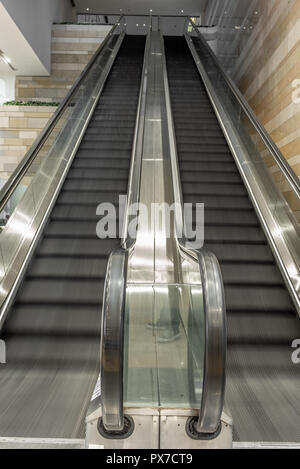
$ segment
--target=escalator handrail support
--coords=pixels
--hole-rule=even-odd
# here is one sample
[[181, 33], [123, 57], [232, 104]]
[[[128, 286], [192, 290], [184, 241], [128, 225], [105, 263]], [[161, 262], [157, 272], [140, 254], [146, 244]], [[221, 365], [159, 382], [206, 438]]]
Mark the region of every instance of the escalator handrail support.
[[188, 22], [192, 25], [201, 42], [214, 61], [214, 62], [230, 89], [241, 106], [252, 124], [255, 128], [264, 142], [269, 151], [292, 188], [299, 200], [300, 198], [300, 181], [296, 174], [288, 163], [279, 149], [264, 127], [261, 123], [243, 95], [235, 83], [224, 70], [215, 54], [203, 37], [198, 28], [190, 17], [187, 17]]
[[81, 85], [84, 79], [85, 78], [101, 52], [106, 46], [109, 40], [117, 28], [120, 25], [124, 15], [121, 15], [118, 21], [109, 32], [101, 44], [84, 69], [75, 81], [65, 98], [62, 101], [55, 112], [46, 125], [13, 173], [4, 185], [0, 191], [0, 213], [2, 212], [16, 188], [33, 162], [35, 157], [54, 128], [65, 110], [68, 106], [74, 95]]
[[203, 296], [205, 320], [205, 349], [203, 379], [203, 385], [199, 418], [197, 422], [197, 432], [201, 434], [213, 434], [217, 432], [221, 424], [221, 417], [223, 409], [224, 401], [226, 378], [227, 325], [226, 316], [225, 296], [222, 276], [218, 260], [214, 254], [204, 250], [201, 250], [198, 255], [202, 281]]

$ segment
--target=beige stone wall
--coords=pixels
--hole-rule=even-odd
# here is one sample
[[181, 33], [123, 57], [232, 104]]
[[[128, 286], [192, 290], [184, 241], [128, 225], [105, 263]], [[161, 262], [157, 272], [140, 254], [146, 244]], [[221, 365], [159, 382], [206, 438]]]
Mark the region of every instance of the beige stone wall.
[[52, 32], [52, 54], [51, 77], [17, 77], [16, 84], [16, 99], [52, 102], [59, 102], [66, 94], [79, 74], [80, 74], [94, 53], [110, 30], [112, 26], [98, 25], [53, 25]]
[[[295, 172], [300, 178], [300, 103], [292, 99], [295, 94], [295, 82], [299, 90], [298, 97], [300, 96], [300, 0], [260, 0], [261, 15], [260, 20], [250, 39], [247, 47], [243, 52], [237, 68], [238, 70], [236, 78], [241, 90], [259, 118]], [[300, 221], [300, 205], [292, 193], [288, 184], [284, 180], [279, 185]], [[281, 176], [277, 168], [262, 148], [262, 154], [267, 160], [275, 179], [279, 183]]]
[[[50, 77], [17, 77], [16, 84], [16, 99], [27, 101], [35, 101], [58, 102], [65, 96], [75, 80], [84, 68], [111, 28], [111, 26], [89, 25], [53, 25], [52, 36], [52, 69]], [[45, 126], [57, 107], [41, 106], [0, 106], [0, 179], [7, 179], [12, 173], [24, 156], [40, 132]], [[46, 153], [46, 150], [42, 154]]]
[[45, 126], [49, 119], [56, 110], [56, 106], [0, 106], [0, 179], [7, 179], [11, 174], [22, 159], [40, 132]]

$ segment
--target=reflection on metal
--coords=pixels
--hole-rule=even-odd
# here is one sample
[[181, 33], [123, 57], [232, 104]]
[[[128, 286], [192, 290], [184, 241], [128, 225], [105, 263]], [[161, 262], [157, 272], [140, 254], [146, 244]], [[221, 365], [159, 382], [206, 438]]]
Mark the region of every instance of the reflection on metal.
[[205, 354], [203, 387], [199, 419], [197, 423], [197, 429], [198, 433], [215, 433], [218, 429], [223, 409], [226, 377], [225, 373], [226, 367], [226, 355], [227, 343], [224, 288], [219, 264], [214, 254], [203, 251], [199, 255], [199, 260], [203, 282], [203, 289], [205, 320], [206, 337], [205, 344]]
[[[300, 227], [287, 202], [275, 183], [262, 157], [262, 153], [266, 150], [268, 156], [273, 159], [281, 173], [282, 179], [294, 192], [297, 197], [299, 196], [299, 179], [293, 176], [293, 172], [275, 145], [270, 143], [265, 130], [260, 128], [261, 126], [253, 114], [252, 116], [239, 94], [231, 86], [231, 82], [222, 70], [212, 52], [205, 43], [196, 29], [191, 36], [187, 34], [185, 36], [209, 97], [243, 180], [258, 216], [296, 308], [300, 316]], [[250, 129], [255, 135], [251, 137], [249, 133]]]
[[100, 355], [101, 373], [102, 409], [103, 423], [106, 430], [110, 431], [114, 431], [122, 429], [124, 424], [123, 407], [123, 354], [125, 305], [128, 251], [121, 249], [112, 253], [109, 259], [108, 264], [104, 289], [102, 318]]
[[144, 59], [141, 82], [135, 128], [133, 145], [129, 179], [128, 183], [127, 204], [123, 227], [122, 246], [126, 249], [130, 249], [136, 241], [129, 236], [128, 229], [129, 225], [132, 220], [132, 217], [130, 213], [130, 208], [139, 202], [142, 160], [143, 144], [145, 122], [146, 102], [146, 96], [148, 79], [150, 35], [148, 33], [145, 46]]
[[26, 157], [25, 163], [20, 165], [4, 190], [4, 200], [18, 184], [19, 180], [26, 176], [26, 172], [32, 161], [41, 154], [45, 154], [37, 172], [0, 235], [0, 270], [1, 274], [0, 283], [0, 331], [3, 325], [20, 283], [61, 188], [101, 93], [110, 70], [113, 64], [124, 37], [124, 25], [117, 24], [114, 29], [88, 65], [86, 71], [82, 75], [47, 127], [41, 138], [35, 143], [33, 148]]

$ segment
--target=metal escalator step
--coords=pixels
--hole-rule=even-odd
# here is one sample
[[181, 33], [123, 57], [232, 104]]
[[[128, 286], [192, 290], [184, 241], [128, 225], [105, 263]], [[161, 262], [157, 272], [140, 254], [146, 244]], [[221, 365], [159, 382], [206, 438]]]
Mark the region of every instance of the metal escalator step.
[[78, 179], [76, 178], [90, 179], [92, 178], [101, 180], [106, 179], [113, 180], [111, 179], [123, 180], [128, 181], [128, 168], [124, 169], [117, 167], [114, 168], [93, 168], [89, 169], [79, 168], [71, 168], [68, 174], [68, 179]]
[[265, 237], [260, 227], [249, 227], [241, 226], [237, 227], [233, 226], [205, 225], [204, 229], [205, 231], [205, 242], [209, 243], [218, 241], [219, 242], [241, 243], [258, 244], [265, 243]]
[[[260, 227], [260, 225], [254, 210], [233, 210], [231, 209], [227, 210], [223, 209], [217, 210], [209, 209], [204, 206], [205, 225], [210, 225], [210, 224], [223, 226], [224, 225], [228, 225], [240, 227], [241, 226], [245, 226]], [[193, 217], [195, 217], [195, 213], [193, 213]]]
[[279, 286], [283, 287], [284, 283], [281, 274], [275, 265], [256, 264], [231, 262], [225, 262], [227, 263], [220, 262], [223, 280], [225, 285], [256, 285], [260, 286], [267, 285]]
[[104, 281], [107, 263], [107, 257], [92, 259], [76, 258], [76, 254], [71, 257], [70, 256], [62, 257], [63, 256], [55, 257], [42, 257], [40, 256], [34, 260], [28, 271], [27, 278], [32, 279], [53, 278], [66, 280], [71, 279], [98, 279]]
[[64, 185], [63, 190], [66, 191], [81, 191], [83, 192], [88, 191], [88, 192], [104, 190], [110, 191], [114, 191], [118, 193], [127, 193], [127, 181], [122, 180], [110, 179], [103, 180], [85, 179], [77, 179], [67, 178]]
[[101, 120], [103, 118], [108, 118], [109, 116], [116, 117], [126, 120], [133, 119], [136, 117], [136, 110], [135, 108], [127, 109], [119, 109], [115, 112], [114, 113], [110, 107], [110, 112], [100, 107], [94, 112], [93, 117], [93, 121]]
[[25, 280], [21, 288], [20, 293], [17, 298], [17, 302], [22, 302], [22, 304], [31, 303], [43, 303], [63, 305], [66, 304], [75, 304], [100, 305], [101, 301], [104, 283], [104, 280], [98, 279], [63, 280], [46, 278], [45, 280], [41, 279]]
[[[100, 216], [96, 214], [97, 204], [85, 205], [76, 206], [76, 205], [61, 204], [55, 207], [51, 215], [51, 220], [60, 221], [65, 221], [90, 221], [96, 223], [100, 218]], [[117, 218], [119, 218], [119, 212], [123, 208], [118, 204], [113, 207], [116, 214]], [[124, 204], [123, 209], [124, 211]], [[109, 201], [106, 202], [109, 203]], [[107, 208], [104, 209], [107, 210]], [[105, 213], [106, 216], [106, 210]]]
[[244, 344], [251, 345], [258, 344], [265, 345], [267, 344], [286, 345], [290, 347], [292, 342], [295, 330], [298, 328], [298, 320], [293, 314], [283, 313], [275, 313], [271, 314], [263, 312], [242, 313], [236, 312], [228, 315], [228, 344]]
[[227, 311], [234, 311], [241, 312], [245, 311], [249, 312], [254, 311], [260, 312], [264, 311], [270, 313], [279, 311], [288, 313], [294, 311], [294, 308], [291, 302], [290, 296], [285, 288], [261, 286], [254, 285], [256, 286], [246, 285], [248, 286], [225, 286], [226, 307]]
[[101, 169], [105, 169], [114, 170], [116, 167], [122, 170], [126, 169], [128, 171], [130, 164], [130, 158], [114, 158], [114, 160], [110, 159], [105, 159], [97, 157], [84, 157], [86, 158], [77, 157], [72, 166], [72, 169], [84, 169], [82, 170], [91, 169], [97, 170]]
[[91, 141], [87, 142], [83, 141], [80, 146], [80, 149], [83, 150], [87, 149], [88, 150], [96, 150], [100, 149], [109, 151], [110, 149], [113, 150], [129, 150], [129, 152], [132, 148], [132, 142], [114, 141], [103, 141], [95, 142]]
[[122, 192], [117, 192], [110, 188], [110, 190], [104, 190], [102, 184], [97, 191], [88, 191], [69, 190], [65, 191], [64, 189], [61, 191], [57, 200], [57, 204], [67, 204], [79, 206], [82, 205], [88, 205], [92, 204], [96, 207], [100, 203], [105, 202], [103, 203], [110, 202], [118, 205], [119, 199], [119, 194], [126, 194], [126, 191]]
[[273, 344], [261, 345], [256, 344], [252, 345], [238, 344], [240, 345], [229, 345], [227, 357], [227, 373], [226, 402], [231, 412], [234, 423], [235, 421], [233, 439], [237, 441], [254, 441], [279, 443], [283, 442], [300, 441], [300, 432], [298, 423], [299, 407], [299, 368], [292, 364], [290, 346]]
[[[47, 237], [56, 237], [85, 238], [89, 238], [93, 239], [96, 238], [96, 221], [87, 221], [83, 219], [81, 221], [70, 219], [71, 220], [64, 219], [63, 221], [59, 221], [53, 220], [49, 224], [45, 232]], [[117, 224], [117, 230], [118, 228], [118, 222]]]
[[206, 145], [208, 144], [202, 143], [197, 144], [189, 143], [182, 143], [178, 142], [177, 147], [179, 152], [196, 152], [208, 154], [214, 153], [214, 154], [218, 153], [229, 152], [228, 146], [227, 146], [226, 142], [221, 143], [219, 144], [215, 144], [217, 143]]
[[113, 124], [122, 131], [126, 129], [130, 129], [134, 130], [135, 124], [132, 120], [123, 120], [121, 119], [117, 116], [113, 118], [112, 116], [107, 118], [103, 117], [96, 119], [91, 118], [90, 124], [87, 130], [88, 134], [96, 132], [103, 130], [103, 131], [107, 131], [107, 130], [111, 131], [112, 127], [112, 123]]
[[220, 145], [224, 146], [224, 138], [222, 135], [206, 136], [201, 136], [195, 135], [197, 136], [178, 136], [177, 139], [177, 144], [180, 145], [184, 145], [188, 144], [190, 145], [205, 146], [209, 147], [210, 146]]
[[244, 186], [241, 182], [237, 184], [227, 184], [225, 183], [213, 184], [202, 182], [197, 183], [193, 183], [189, 182], [190, 183], [183, 182], [182, 187], [185, 199], [185, 195], [195, 195], [199, 194], [204, 195], [219, 195], [237, 196], [246, 194], [246, 190]]
[[131, 136], [135, 126], [134, 123], [130, 123], [130, 122], [126, 125], [118, 125], [117, 130], [113, 129], [111, 129], [111, 126], [107, 124], [108, 123], [103, 121], [97, 125], [89, 126], [86, 131], [85, 136], [95, 136], [106, 134], [107, 136], [108, 132], [113, 132], [113, 133], [109, 135], [115, 135], [113, 134], [117, 133], [120, 135], [127, 135], [130, 134]]
[[211, 161], [208, 157], [206, 160], [196, 161], [181, 161], [180, 164], [181, 175], [188, 171], [193, 172], [203, 172], [207, 171], [217, 173], [221, 172], [222, 173], [234, 173], [239, 174], [236, 166], [233, 161], [229, 161], [231, 160], [221, 162], [219, 161]]
[[233, 161], [232, 155], [230, 154], [229, 150], [225, 152], [218, 153], [202, 151], [186, 151], [180, 150], [180, 162], [178, 163], [185, 162], [190, 162], [188, 163], [197, 162], [202, 162], [211, 161], [211, 163], [232, 163]]
[[231, 262], [232, 268], [237, 267], [232, 264], [237, 263], [255, 263], [274, 264], [275, 262], [271, 252], [267, 244], [263, 245], [257, 245], [226, 243], [225, 245], [222, 241], [213, 243], [205, 242], [205, 248], [210, 251], [214, 253], [217, 257], [220, 263], [227, 262]]
[[76, 155], [76, 161], [78, 156], [78, 158], [83, 158], [87, 157], [88, 158], [95, 157], [99, 159], [100, 160], [105, 158], [108, 161], [114, 161], [116, 158], [117, 160], [121, 158], [130, 161], [131, 151], [131, 149], [124, 149], [124, 148], [120, 150], [112, 149], [110, 150], [102, 148], [102, 145], [99, 145], [99, 148], [93, 149], [81, 149], [80, 147]]
[[98, 305], [64, 305], [34, 304], [24, 305], [17, 302], [14, 306], [13, 313], [7, 322], [6, 331], [6, 335], [15, 334], [19, 336], [40, 336], [47, 335], [55, 337], [73, 336], [92, 337], [99, 337], [101, 318], [101, 311]]
[[55, 257], [64, 256], [81, 256], [84, 258], [89, 258], [96, 259], [100, 257], [107, 256], [114, 250], [118, 248], [120, 243], [118, 239], [107, 239], [103, 240], [97, 239], [66, 239], [58, 237], [49, 238], [45, 235], [38, 249], [38, 254], [44, 256], [57, 256]]
[[205, 139], [212, 137], [213, 138], [224, 138], [224, 136], [220, 128], [216, 126], [216, 129], [211, 129], [213, 130], [207, 129], [195, 130], [187, 128], [186, 129], [182, 129], [179, 127], [180, 128], [176, 128], [176, 137], [177, 141], [183, 139], [192, 139], [196, 138], [198, 142], [199, 141], [204, 138]]
[[125, 133], [120, 134], [116, 128], [115, 134], [111, 133], [110, 134], [102, 132], [97, 134], [87, 135], [86, 134], [82, 140], [83, 143], [97, 142], [100, 145], [105, 142], [110, 142], [116, 139], [120, 142], [124, 143], [124, 142], [132, 144], [132, 134], [131, 132]]
[[222, 209], [242, 210], [253, 209], [253, 207], [246, 193], [240, 195], [236, 195], [216, 194], [212, 193], [212, 194], [205, 193], [199, 194], [194, 194], [184, 194], [184, 202], [194, 204], [199, 203], [203, 203], [206, 208], [210, 210], [217, 209], [217, 210]]
[[177, 136], [177, 132], [186, 132], [186, 131], [195, 133], [200, 132], [220, 132], [220, 127], [218, 122], [217, 121], [211, 122], [201, 122], [201, 126], [200, 128], [198, 122], [192, 119], [187, 120], [183, 117], [182, 119], [177, 118], [174, 124], [176, 130], [176, 134]]
[[186, 183], [191, 182], [195, 183], [198, 182], [199, 184], [204, 183], [208, 183], [213, 181], [215, 183], [228, 183], [230, 184], [235, 183], [240, 184], [241, 179], [239, 173], [235, 172], [228, 173], [230, 172], [225, 173], [222, 171], [207, 171], [209, 170], [196, 171], [195, 169], [189, 171], [185, 170], [181, 170], [181, 177], [182, 183]]
[[[91, 372], [96, 372], [95, 362], [94, 358], [99, 348], [99, 328], [95, 328], [95, 333], [94, 337], [81, 335], [82, 336], [66, 334], [62, 337], [50, 335], [44, 335], [39, 337], [35, 335], [31, 336], [19, 336], [15, 334], [9, 338], [9, 345], [8, 350], [10, 358], [16, 368], [22, 367], [25, 372], [35, 366], [35, 371], [38, 375], [36, 384], [37, 388], [43, 389], [43, 385], [51, 389], [51, 380], [57, 380], [56, 385], [56, 393], [60, 384], [64, 385], [61, 391], [65, 390], [67, 397], [60, 402], [52, 402], [53, 408], [52, 412], [58, 412], [57, 406], [62, 405], [73, 393], [74, 405], [79, 398], [84, 403], [84, 395], [80, 396], [84, 389], [82, 381], [91, 382]], [[53, 376], [52, 377], [51, 368], [62, 370], [62, 366], [65, 371], [65, 378], [62, 372]], [[20, 414], [21, 409], [18, 409], [19, 402], [14, 402], [16, 412]], [[70, 375], [74, 374], [74, 370], [76, 373], [76, 380], [70, 379]], [[44, 394], [38, 407], [40, 407], [45, 398]], [[48, 429], [51, 424], [50, 413], [48, 425]], [[22, 399], [24, 405], [26, 393]], [[27, 422], [30, 422], [30, 415], [28, 415]], [[41, 371], [38, 364], [42, 362]], [[29, 407], [36, 406], [32, 402]], [[72, 412], [76, 411], [76, 405]], [[42, 369], [44, 373], [43, 377]]]

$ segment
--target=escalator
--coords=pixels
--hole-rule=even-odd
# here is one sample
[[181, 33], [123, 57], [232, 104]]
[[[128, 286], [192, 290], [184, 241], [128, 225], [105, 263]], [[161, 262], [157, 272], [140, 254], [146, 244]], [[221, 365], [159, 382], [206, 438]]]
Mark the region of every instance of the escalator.
[[126, 194], [134, 134], [145, 43], [145, 36], [125, 36], [119, 52], [88, 126], [52, 211], [45, 229], [8, 316], [1, 336], [6, 342], [8, 362], [0, 371], [0, 435], [6, 437], [79, 438], [84, 435], [84, 420], [86, 411], [99, 371], [99, 341], [102, 297], [107, 259], [110, 252], [120, 244], [120, 239], [98, 239], [96, 235], [96, 207], [102, 202], [111, 202], [118, 208], [119, 194]]
[[289, 294], [227, 143], [184, 37], [165, 37], [165, 48], [178, 157], [184, 203], [205, 203], [205, 248], [214, 253], [220, 262], [224, 282], [228, 323], [228, 342], [226, 403], [233, 417], [235, 441], [288, 442], [300, 442], [299, 420], [300, 414], [299, 381], [300, 376], [299, 369], [291, 360], [293, 340], [300, 337], [300, 324]]

